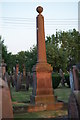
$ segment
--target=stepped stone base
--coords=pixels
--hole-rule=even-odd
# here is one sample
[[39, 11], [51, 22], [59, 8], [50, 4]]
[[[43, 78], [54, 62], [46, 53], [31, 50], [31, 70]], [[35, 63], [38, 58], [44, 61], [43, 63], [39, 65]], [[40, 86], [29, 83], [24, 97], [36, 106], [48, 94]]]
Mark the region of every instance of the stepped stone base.
[[43, 111], [47, 110], [45, 111], [57, 110], [62, 109], [64, 105], [62, 102], [55, 102], [57, 103], [49, 104], [41, 104], [33, 105], [29, 105], [27, 109], [28, 112], [33, 112]]
[[33, 66], [33, 87], [32, 94], [30, 98], [30, 103], [31, 103], [28, 107], [27, 111], [30, 112], [34, 112], [48, 110], [57, 110], [63, 108], [63, 103], [61, 102], [57, 102], [57, 100], [55, 96], [54, 95], [54, 91], [52, 87], [52, 69], [51, 65], [50, 65], [47, 63], [37, 63], [36, 66]]
[[33, 104], [37, 104], [35, 105], [40, 104], [45, 104], [54, 103], [55, 101], [55, 97], [52, 95], [45, 95], [33, 96], [32, 94], [31, 99], [31, 101], [29, 101]]

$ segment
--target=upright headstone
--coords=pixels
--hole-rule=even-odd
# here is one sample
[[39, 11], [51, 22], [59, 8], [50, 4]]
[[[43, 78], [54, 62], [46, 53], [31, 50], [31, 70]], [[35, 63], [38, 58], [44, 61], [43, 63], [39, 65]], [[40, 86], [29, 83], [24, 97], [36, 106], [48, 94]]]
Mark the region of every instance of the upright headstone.
[[29, 90], [30, 80], [30, 72], [27, 72], [26, 84], [26, 90], [28, 91]]
[[0, 120], [1, 120], [2, 116], [2, 88], [1, 90], [2, 85], [2, 81], [1, 80], [2, 76], [1, 63], [0, 64]]
[[23, 78], [27, 77], [26, 76], [26, 71], [24, 63], [23, 65]]
[[[22, 80], [22, 84], [27, 84], [26, 83], [26, 69], [24, 63], [23, 65], [23, 71]], [[21, 86], [23, 87], [24, 85]]]
[[18, 76], [19, 68], [19, 64], [16, 64], [16, 73]]
[[[13, 111], [11, 99], [10, 92], [9, 88], [6, 82], [0, 78], [0, 94], [2, 91], [2, 99], [0, 99], [0, 107], [2, 104], [2, 117], [1, 115], [2, 119], [0, 120], [5, 120], [3, 119], [7, 120], [6, 119], [8, 120], [10, 118], [13, 118]], [[11, 120], [12, 120], [13, 119], [11, 119]]]
[[80, 85], [79, 76], [79, 72], [77, 66], [73, 66], [73, 77], [74, 89], [71, 93], [69, 97], [68, 108], [68, 116], [70, 120], [80, 120]]
[[73, 92], [74, 91], [74, 87], [73, 74], [71, 68], [69, 74], [70, 83], [71, 91]]
[[16, 88], [17, 93], [20, 89], [21, 84], [21, 80], [19, 68], [19, 64], [16, 64], [16, 82], [17, 80], [16, 87]]
[[74, 90], [79, 90], [80, 92], [80, 86], [79, 79], [79, 75], [78, 70], [76, 66], [73, 66], [73, 73], [74, 85]]
[[[2, 56], [2, 46], [1, 35], [0, 37], [0, 66], [1, 68]], [[1, 71], [0, 73], [1, 75]]]
[[46, 52], [45, 40], [44, 25], [44, 18], [42, 14], [41, 14], [43, 10], [44, 9], [40, 6], [38, 7], [36, 8], [38, 9], [36, 9], [39, 14], [36, 19], [37, 23], [37, 63], [34, 67], [33, 65], [33, 89], [31, 99], [31, 103], [37, 105], [47, 105], [46, 109], [56, 109], [60, 107], [62, 107], [58, 105], [60, 104], [56, 105], [56, 101], [53, 90], [52, 85], [52, 70], [53, 70], [50, 64], [47, 63]]
[[9, 88], [10, 88], [10, 79], [8, 73], [6, 71], [6, 62], [5, 64], [3, 59], [2, 61], [2, 65], [1, 63], [2, 71], [2, 79], [7, 83]]

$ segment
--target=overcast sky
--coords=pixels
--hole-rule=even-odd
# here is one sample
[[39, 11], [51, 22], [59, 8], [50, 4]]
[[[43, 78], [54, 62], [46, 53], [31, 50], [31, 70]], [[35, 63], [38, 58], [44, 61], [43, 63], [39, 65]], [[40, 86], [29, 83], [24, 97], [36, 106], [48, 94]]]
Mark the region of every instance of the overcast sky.
[[24, 51], [28, 50], [34, 45], [36, 45], [36, 17], [38, 14], [36, 11], [36, 7], [38, 6], [42, 6], [44, 10], [43, 11], [42, 13], [44, 17], [45, 31], [45, 37], [48, 35], [52, 35], [54, 32], [54, 35], [57, 29], [57, 31], [62, 30], [62, 31], [65, 30], [65, 31], [67, 30], [75, 28], [77, 31], [78, 29], [78, 0], [74, 0], [74, 2], [71, 0], [68, 1], [66, 0], [67, 2], [60, 1], [62, 2], [60, 2], [57, 0], [57, 2], [53, 1], [52, 3], [50, 0], [46, 2], [41, 2], [37, 0], [34, 1], [36, 2], [30, 1], [32, 2], [25, 2], [25, 0], [22, 2], [19, 0], [15, 0], [18, 2], [11, 2], [8, 0], [3, 0], [3, 2], [0, 2], [0, 12], [1, 10], [0, 17], [0, 36], [1, 34], [4, 40], [5, 45], [7, 45], [8, 51], [13, 53], [14, 54], [18, 52], [23, 50]]

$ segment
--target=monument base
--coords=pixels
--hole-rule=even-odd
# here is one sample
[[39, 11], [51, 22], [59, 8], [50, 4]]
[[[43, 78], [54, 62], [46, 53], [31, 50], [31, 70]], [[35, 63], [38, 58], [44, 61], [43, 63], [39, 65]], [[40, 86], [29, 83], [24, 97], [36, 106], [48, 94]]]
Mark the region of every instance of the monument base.
[[31, 98], [31, 102], [30, 100], [31, 104], [39, 105], [44, 104], [50, 104], [48, 103], [53, 104], [55, 101], [55, 97], [52, 95], [41, 95], [33, 96], [32, 94]]
[[63, 103], [61, 102], [57, 102], [57, 100], [55, 96], [54, 97], [54, 92], [52, 86], [52, 70], [53, 70], [50, 64], [46, 63], [37, 63], [36, 66], [33, 66], [33, 87], [32, 94], [30, 98], [30, 103], [31, 103], [28, 108], [28, 112], [40, 111], [49, 110], [57, 110], [62, 108], [63, 107]]
[[63, 102], [57, 102], [53, 104], [43, 104], [39, 105], [41, 104], [36, 105], [32, 105], [30, 104], [27, 109], [27, 112], [32, 112], [45, 111], [53, 111], [62, 109], [64, 106]]

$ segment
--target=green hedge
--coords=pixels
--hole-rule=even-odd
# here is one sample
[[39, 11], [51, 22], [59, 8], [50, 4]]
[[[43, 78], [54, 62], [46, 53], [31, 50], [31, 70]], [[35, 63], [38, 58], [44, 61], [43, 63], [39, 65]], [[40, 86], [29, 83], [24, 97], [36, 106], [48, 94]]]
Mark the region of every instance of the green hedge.
[[[67, 81], [65, 81], [70, 88], [70, 85], [69, 74], [64, 74], [65, 80]], [[80, 80], [80, 72], [79, 74], [79, 82]]]
[[57, 74], [53, 73], [52, 74], [52, 83], [53, 89], [56, 89], [59, 85], [61, 81], [61, 76], [60, 75], [56, 73]]
[[[53, 89], [56, 89], [59, 85], [61, 81], [61, 76], [57, 73], [52, 73], [52, 83]], [[70, 85], [69, 74], [67, 73], [64, 74], [65, 80], [65, 84], [66, 82], [69, 87], [70, 87]], [[79, 81], [80, 79], [80, 72], [79, 74]]]

